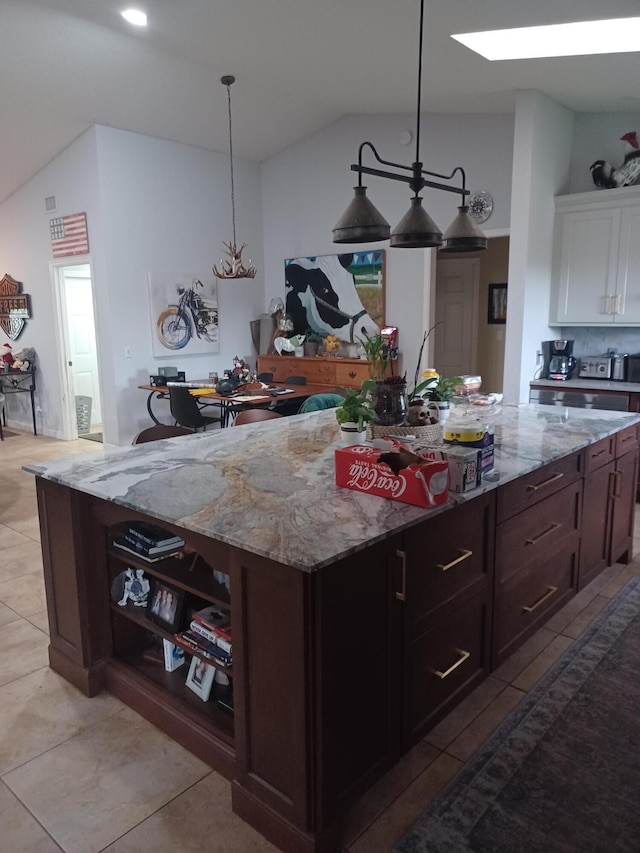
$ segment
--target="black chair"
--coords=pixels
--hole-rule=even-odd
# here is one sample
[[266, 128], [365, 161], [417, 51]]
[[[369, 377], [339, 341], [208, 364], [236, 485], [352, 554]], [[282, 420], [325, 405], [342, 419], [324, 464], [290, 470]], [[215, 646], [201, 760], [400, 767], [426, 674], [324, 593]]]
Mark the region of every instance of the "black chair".
[[266, 383], [271, 383], [273, 380], [273, 372], [263, 372], [257, 375], [257, 380]]
[[158, 424], [144, 429], [135, 436], [132, 443], [134, 445], [185, 435], [191, 435], [193, 430], [182, 427], [162, 424]]
[[234, 421], [234, 426], [243, 424], [281, 418], [282, 416], [276, 412], [264, 409], [254, 409], [245, 410], [238, 413]]
[[194, 396], [190, 394], [189, 389], [172, 386], [169, 388], [170, 400], [170, 411], [177, 425], [197, 431], [201, 428], [205, 430], [208, 425], [214, 423], [221, 422], [221, 417], [216, 417], [204, 416]]
[[300, 385], [306, 385], [307, 381], [306, 377], [302, 376], [297, 376], [293, 375], [295, 376], [290, 376], [285, 380], [285, 384]]

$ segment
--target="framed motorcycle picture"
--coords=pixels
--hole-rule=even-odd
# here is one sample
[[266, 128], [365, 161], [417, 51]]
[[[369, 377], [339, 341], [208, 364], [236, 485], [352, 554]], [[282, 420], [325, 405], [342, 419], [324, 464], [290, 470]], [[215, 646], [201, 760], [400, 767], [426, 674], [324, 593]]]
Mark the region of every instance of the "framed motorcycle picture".
[[219, 339], [217, 282], [213, 275], [165, 273], [148, 273], [152, 346], [154, 357], [219, 353], [220, 348]]

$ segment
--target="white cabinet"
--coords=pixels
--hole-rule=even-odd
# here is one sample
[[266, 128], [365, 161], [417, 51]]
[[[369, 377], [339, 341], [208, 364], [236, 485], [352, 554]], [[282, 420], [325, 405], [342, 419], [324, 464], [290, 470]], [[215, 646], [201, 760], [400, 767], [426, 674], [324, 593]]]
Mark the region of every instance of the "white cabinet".
[[640, 325], [640, 187], [631, 187], [556, 198], [556, 211], [554, 227], [554, 247], [550, 325]]

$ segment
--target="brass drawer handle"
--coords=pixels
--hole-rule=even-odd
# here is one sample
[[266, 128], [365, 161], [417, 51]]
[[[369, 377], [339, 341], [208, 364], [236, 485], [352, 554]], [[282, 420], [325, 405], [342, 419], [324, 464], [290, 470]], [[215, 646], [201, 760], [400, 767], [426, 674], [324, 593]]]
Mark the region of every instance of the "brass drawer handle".
[[473, 554], [472, 550], [461, 549], [461, 556], [447, 564], [437, 564], [437, 568], [444, 572], [456, 565], [465, 560]]
[[456, 649], [456, 651], [460, 656], [458, 660], [448, 669], [443, 672], [441, 671], [436, 671], [435, 674], [438, 678], [443, 679], [447, 677], [470, 657], [470, 652], [460, 649]]
[[548, 591], [536, 602], [530, 606], [525, 606], [522, 608], [523, 612], [527, 612], [530, 613], [536, 610], [540, 606], [549, 598], [553, 595], [558, 591], [558, 587], [552, 586], [548, 587]]
[[402, 564], [401, 575], [402, 579], [401, 590], [396, 592], [396, 598], [401, 601], [406, 601], [406, 553], [401, 550], [396, 550], [396, 556], [402, 559]]
[[537, 485], [527, 485], [527, 491], [536, 491], [564, 477], [564, 473], [558, 473], [547, 480]]
[[538, 536], [533, 539], [529, 538], [525, 540], [525, 544], [530, 545], [534, 545], [556, 530], [562, 527], [562, 523], [552, 523], [550, 527], [544, 532]]
[[619, 470], [615, 470], [611, 475], [615, 478], [614, 483], [614, 490], [611, 496], [615, 499], [622, 497], [622, 492], [623, 472]]
[[355, 371], [350, 371], [349, 370], [348, 375], [351, 379], [354, 379], [356, 376], [357, 375]]

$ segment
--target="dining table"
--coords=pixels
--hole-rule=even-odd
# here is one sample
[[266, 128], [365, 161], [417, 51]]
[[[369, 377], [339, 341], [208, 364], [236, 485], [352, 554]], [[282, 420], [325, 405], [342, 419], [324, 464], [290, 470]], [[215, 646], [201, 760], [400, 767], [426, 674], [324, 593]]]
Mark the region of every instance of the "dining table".
[[147, 385], [139, 385], [138, 388], [148, 392], [146, 405], [151, 420], [156, 424], [162, 423], [154, 412], [153, 405], [155, 400], [169, 400], [170, 389], [173, 385], [187, 388], [202, 407], [215, 406], [219, 408], [221, 429], [229, 426], [232, 414], [243, 408], [265, 408], [281, 400], [297, 400], [302, 404], [303, 400], [316, 394], [329, 393], [335, 390], [333, 386], [318, 383], [302, 385], [287, 384], [286, 382], [250, 383], [240, 386], [232, 394], [222, 395], [217, 392], [215, 385], [209, 384], [203, 380], [174, 383], [167, 382], [167, 386]]

